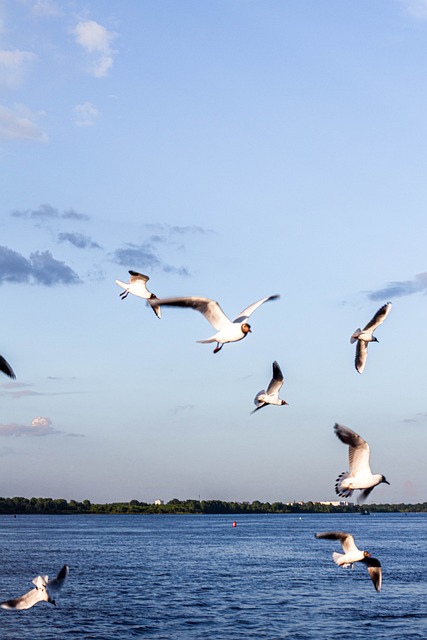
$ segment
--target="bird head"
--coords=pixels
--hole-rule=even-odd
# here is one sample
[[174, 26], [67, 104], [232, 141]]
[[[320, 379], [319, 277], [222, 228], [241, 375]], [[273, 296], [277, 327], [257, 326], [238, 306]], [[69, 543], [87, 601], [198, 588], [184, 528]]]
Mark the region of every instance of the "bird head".
[[283, 405], [289, 405], [289, 403], [288, 403], [284, 400], [282, 398], [281, 403]]
[[375, 342], [379, 343], [379, 341], [374, 335], [372, 338], [372, 342]]
[[245, 323], [244, 322], [241, 326], [242, 333], [246, 335], [247, 333], [251, 332], [251, 328], [249, 324]]
[[386, 483], [386, 484], [390, 485], [390, 484], [387, 480], [384, 475], [382, 475], [381, 480], [382, 483]]
[[369, 552], [365, 551], [363, 553], [364, 557], [371, 557], [371, 554]]

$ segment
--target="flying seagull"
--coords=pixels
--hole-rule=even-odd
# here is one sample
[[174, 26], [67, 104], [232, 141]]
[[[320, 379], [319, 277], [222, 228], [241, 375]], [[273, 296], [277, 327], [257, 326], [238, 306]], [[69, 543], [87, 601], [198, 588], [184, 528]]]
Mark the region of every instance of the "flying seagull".
[[241, 340], [251, 331], [251, 327], [246, 321], [255, 310], [265, 302], [278, 299], [280, 295], [272, 295], [252, 304], [240, 313], [239, 316], [232, 321], [226, 316], [217, 302], [211, 299], [194, 296], [190, 297], [181, 297], [158, 299], [149, 302], [155, 309], [159, 306], [170, 306], [187, 307], [192, 308], [202, 313], [205, 317], [217, 331], [213, 336], [204, 340], [196, 341], [200, 343], [218, 343], [213, 353], [218, 353], [224, 344]]
[[55, 578], [49, 581], [48, 576], [38, 576], [31, 581], [36, 587], [21, 597], [4, 601], [0, 605], [4, 609], [9, 609], [20, 610], [29, 609], [39, 602], [44, 601], [57, 605], [54, 596], [62, 587], [64, 582], [67, 578], [69, 571], [68, 565], [64, 565]]
[[13, 379], [16, 377], [14, 372], [9, 364], [4, 357], [0, 355], [0, 371], [1, 371], [8, 376]]
[[359, 435], [350, 429], [342, 425], [336, 423], [334, 426], [335, 433], [341, 441], [349, 446], [349, 460], [350, 472], [344, 472], [337, 478], [335, 488], [336, 493], [343, 497], [350, 497], [354, 490], [358, 489], [362, 490], [357, 501], [363, 503], [372, 491], [374, 487], [382, 483], [390, 484], [386, 479], [384, 475], [378, 474], [372, 474], [369, 461], [370, 455], [370, 449], [368, 443]]
[[254, 400], [256, 407], [251, 413], [255, 412], [269, 404], [281, 406], [282, 405], [289, 405], [286, 401], [279, 398], [279, 392], [283, 384], [284, 380], [282, 372], [278, 364], [276, 360], [273, 363], [273, 376], [266, 391], [263, 389], [257, 394]]
[[380, 561], [373, 557], [366, 551], [359, 550], [355, 544], [353, 536], [349, 533], [337, 531], [338, 532], [330, 532], [316, 533], [315, 537], [321, 539], [328, 539], [337, 540], [341, 543], [344, 553], [333, 552], [332, 556], [335, 563], [344, 568], [352, 566], [356, 562], [361, 562], [366, 566], [376, 591], [380, 592], [382, 581], [382, 570]]
[[390, 311], [392, 304], [391, 302], [386, 302], [376, 313], [369, 323], [365, 326], [363, 330], [359, 328], [353, 333], [350, 340], [352, 344], [357, 341], [355, 361], [355, 367], [360, 375], [363, 371], [366, 363], [368, 352], [368, 342], [379, 342], [377, 338], [373, 336], [373, 333], [378, 326], [382, 323]]
[[[149, 280], [149, 277], [129, 269], [130, 279], [129, 283], [125, 283], [119, 280], [115, 282], [125, 290], [119, 294], [122, 300], [123, 300], [131, 293], [136, 296], [143, 298], [151, 302], [153, 300], [158, 298], [146, 288], [146, 284]], [[159, 319], [161, 318], [161, 312], [159, 306], [150, 305]]]

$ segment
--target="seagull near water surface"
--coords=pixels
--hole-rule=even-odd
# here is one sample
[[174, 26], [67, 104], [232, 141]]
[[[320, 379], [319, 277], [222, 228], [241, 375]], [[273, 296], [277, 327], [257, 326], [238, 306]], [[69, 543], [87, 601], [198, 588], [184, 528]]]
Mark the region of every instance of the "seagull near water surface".
[[[158, 298], [146, 288], [146, 284], [150, 278], [145, 275], [129, 269], [130, 279], [129, 283], [125, 283], [117, 279], [115, 283], [124, 289], [119, 295], [123, 301], [130, 293], [138, 297], [151, 301]], [[154, 312], [159, 319], [161, 318], [161, 312], [159, 306], [150, 305], [153, 309]]]
[[56, 605], [54, 597], [62, 587], [69, 574], [69, 569], [68, 565], [64, 565], [55, 578], [49, 580], [47, 576], [38, 576], [31, 581], [36, 587], [23, 596], [5, 601], [0, 604], [3, 609], [16, 610], [25, 610], [30, 608], [39, 602], [45, 601], [51, 604]]
[[14, 371], [4, 357], [0, 355], [0, 369], [4, 374], [13, 379], [16, 377]]
[[349, 472], [343, 472], [336, 480], [335, 490], [338, 495], [344, 497], [350, 497], [354, 490], [361, 490], [358, 500], [359, 503], [365, 501], [375, 486], [383, 483], [390, 484], [382, 474], [372, 474], [370, 466], [370, 448], [367, 442], [359, 435], [350, 429], [340, 424], [336, 423], [334, 429], [337, 436], [343, 443], [349, 445], [349, 462], [350, 468]]
[[254, 311], [265, 302], [278, 299], [280, 295], [273, 295], [264, 298], [252, 304], [244, 310], [232, 321], [228, 318], [222, 310], [218, 302], [211, 299], [196, 296], [186, 297], [178, 297], [150, 300], [150, 304], [155, 308], [162, 306], [188, 307], [198, 311], [204, 315], [217, 332], [208, 339], [196, 341], [200, 343], [218, 343], [213, 353], [218, 353], [222, 348], [224, 344], [241, 340], [252, 330], [247, 320]]
[[257, 394], [254, 400], [256, 407], [251, 413], [254, 413], [268, 404], [281, 406], [282, 405], [289, 405], [285, 400], [279, 398], [279, 392], [283, 384], [284, 380], [282, 372], [278, 364], [275, 360], [273, 363], [273, 376], [266, 391], [263, 389]]
[[377, 338], [373, 336], [373, 333], [378, 326], [382, 323], [390, 311], [392, 304], [391, 302], [386, 302], [376, 313], [367, 325], [362, 329], [358, 328], [352, 335], [350, 339], [352, 344], [357, 341], [355, 361], [355, 367], [359, 374], [363, 372], [366, 363], [368, 352], [368, 346], [369, 342], [379, 342]]
[[382, 570], [380, 561], [372, 557], [370, 553], [358, 549], [351, 534], [345, 532], [338, 531], [332, 532], [315, 533], [315, 537], [319, 539], [328, 539], [337, 540], [341, 543], [344, 553], [332, 552], [332, 558], [336, 564], [344, 568], [350, 567], [357, 562], [361, 562], [366, 566], [376, 591], [380, 592], [382, 583]]

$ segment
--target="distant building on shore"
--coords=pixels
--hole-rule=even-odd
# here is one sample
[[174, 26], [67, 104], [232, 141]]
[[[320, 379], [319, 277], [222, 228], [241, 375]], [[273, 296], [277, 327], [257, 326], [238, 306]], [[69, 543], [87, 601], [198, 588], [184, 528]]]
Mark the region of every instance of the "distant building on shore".
[[156, 499], [153, 504], [157, 506], [164, 505], [164, 501], [160, 499]]

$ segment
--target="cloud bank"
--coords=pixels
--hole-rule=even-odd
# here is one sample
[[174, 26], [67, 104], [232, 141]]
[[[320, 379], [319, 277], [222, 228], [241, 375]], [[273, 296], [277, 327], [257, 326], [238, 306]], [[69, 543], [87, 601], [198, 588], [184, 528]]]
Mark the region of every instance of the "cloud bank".
[[156, 249], [152, 243], [147, 242], [139, 245], [128, 243], [122, 248], [116, 249], [111, 255], [113, 262], [128, 268], [129, 266], [135, 269], [143, 269], [147, 268], [153, 270], [161, 270], [167, 273], [172, 273], [184, 276], [189, 276], [189, 271], [185, 266], [176, 267], [165, 262], [161, 259]]
[[395, 281], [388, 283], [386, 287], [375, 291], [368, 292], [367, 297], [371, 300], [379, 300], [406, 296], [427, 291], [427, 272], [417, 274], [412, 280], [404, 281]]
[[58, 234], [58, 242], [68, 242], [78, 249], [88, 249], [86, 248], [94, 249], [92, 248], [101, 249], [100, 245], [93, 241], [91, 238], [80, 233], [70, 233], [64, 232]]
[[61, 212], [56, 208], [48, 204], [41, 204], [37, 209], [29, 210], [13, 210], [10, 215], [13, 217], [19, 218], [30, 219], [40, 221], [44, 221], [56, 219], [65, 219], [77, 221], [85, 221], [89, 220], [89, 215], [77, 212], [71, 209]]
[[81, 282], [79, 276], [68, 266], [64, 262], [56, 260], [49, 251], [31, 253], [28, 259], [17, 252], [4, 246], [0, 246], [0, 285], [6, 282], [11, 283], [20, 283], [40, 284], [46, 286], [53, 286], [59, 284], [77, 284]]
[[25, 425], [14, 423], [4, 424], [0, 424], [0, 436], [13, 436], [17, 437], [24, 436], [45, 436], [63, 433], [52, 427], [52, 420], [48, 417], [43, 417], [39, 416], [32, 420], [31, 425]]

